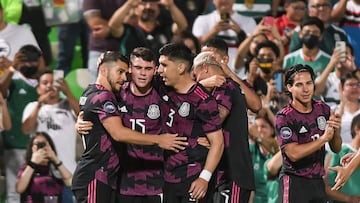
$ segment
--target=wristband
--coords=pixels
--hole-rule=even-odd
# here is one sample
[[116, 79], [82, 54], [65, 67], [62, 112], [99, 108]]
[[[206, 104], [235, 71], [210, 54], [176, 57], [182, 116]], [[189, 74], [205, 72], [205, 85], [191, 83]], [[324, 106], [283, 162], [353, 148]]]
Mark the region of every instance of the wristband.
[[35, 163], [31, 161], [28, 161], [27, 164], [29, 166], [33, 169], [37, 169], [38, 168], [38, 164]]
[[58, 169], [63, 163], [61, 160], [60, 162], [56, 164], [54, 163], [55, 168]]
[[201, 178], [208, 182], [210, 181], [212, 174], [212, 173], [207, 170], [203, 169], [205, 170], [202, 170], [199, 176], [199, 178]]

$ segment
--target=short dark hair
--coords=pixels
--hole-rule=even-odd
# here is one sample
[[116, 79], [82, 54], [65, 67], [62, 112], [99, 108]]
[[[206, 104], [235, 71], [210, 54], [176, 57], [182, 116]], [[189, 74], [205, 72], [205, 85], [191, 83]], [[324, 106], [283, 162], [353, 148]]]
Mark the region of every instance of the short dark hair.
[[133, 60], [136, 57], [142, 58], [144, 60], [150, 62], [154, 62], [152, 63], [157, 64], [157, 57], [154, 52], [150, 49], [145, 47], [138, 47], [134, 49], [133, 50], [130, 55], [130, 64], [132, 59]]
[[38, 61], [42, 54], [41, 50], [37, 47], [33, 45], [29, 44], [23, 46], [17, 51], [20, 53], [24, 55], [26, 61]]
[[228, 46], [226, 42], [222, 39], [218, 38], [213, 38], [211, 39], [204, 44], [204, 46], [213, 47], [227, 55], [228, 53]]
[[57, 153], [54, 142], [53, 141], [49, 134], [45, 132], [36, 132], [30, 139], [29, 144], [28, 144], [25, 156], [25, 159], [26, 163], [30, 161], [33, 153], [32, 152], [33, 141], [39, 136], [43, 136], [48, 142], [50, 146], [56, 155]]
[[354, 70], [352, 72], [348, 73], [340, 79], [341, 83], [342, 88], [343, 87], [346, 81], [350, 79], [355, 79], [359, 81], [359, 78], [357, 76], [357, 72], [360, 70], [358, 69]]
[[288, 4], [299, 2], [304, 2], [306, 6], [308, 2], [306, 1], [308, 0], [286, 0], [285, 3]]
[[39, 80], [40, 80], [41, 77], [46, 74], [53, 74], [53, 70], [52, 70], [48, 68], [47, 68], [43, 70], [42, 70], [37, 73], [37, 75], [36, 79]]
[[260, 50], [263, 48], [268, 48], [273, 49], [271, 50], [275, 53], [276, 57], [279, 57], [280, 56], [280, 52], [279, 48], [273, 41], [269, 40], [262, 42], [258, 44], [257, 45], [255, 49], [255, 56], [257, 56], [258, 55]]
[[351, 125], [351, 135], [353, 139], [356, 135], [355, 129], [356, 127], [360, 129], [360, 114], [356, 115], [352, 120]]
[[352, 46], [349, 42], [346, 42], [346, 47], [349, 47], [351, 55], [354, 56], [354, 50]]
[[190, 72], [191, 70], [191, 68], [193, 64], [193, 55], [191, 51], [187, 46], [182, 43], [168, 43], [161, 47], [159, 51], [159, 54], [167, 57], [171, 60], [175, 61], [176, 60], [181, 60], [188, 64], [187, 71]]
[[107, 52], [103, 52], [99, 57], [97, 62], [97, 66], [98, 68], [103, 64], [107, 62], [115, 62], [119, 60], [127, 64], [129, 64], [129, 61], [127, 57], [120, 52], [118, 51], [105, 51]]
[[304, 72], [308, 72], [309, 74], [310, 72], [311, 78], [314, 82], [315, 74], [312, 67], [311, 67], [308, 65], [298, 64], [293, 66], [288, 70], [286, 71], [285, 76], [285, 85], [289, 85], [287, 84], [293, 85], [294, 81], [294, 77], [299, 73]]
[[312, 16], [310, 16], [304, 19], [303, 20], [301, 24], [301, 28], [302, 30], [304, 26], [311, 25], [315, 25], [320, 29], [321, 33], [321, 35], [324, 31], [324, 24], [319, 18]]

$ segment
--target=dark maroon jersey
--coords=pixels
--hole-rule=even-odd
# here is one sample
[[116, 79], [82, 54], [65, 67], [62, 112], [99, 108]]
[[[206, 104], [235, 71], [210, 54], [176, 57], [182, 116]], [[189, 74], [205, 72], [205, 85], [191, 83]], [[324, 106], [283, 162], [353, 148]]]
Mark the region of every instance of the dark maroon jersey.
[[187, 137], [188, 145], [185, 150], [183, 150], [177, 153], [168, 151], [165, 151], [165, 172], [164, 177], [165, 181], [172, 183], [179, 183], [195, 176], [199, 176], [206, 160], [208, 149], [205, 147], [198, 144], [196, 140], [200, 137], [204, 137], [208, 133], [221, 129], [221, 125], [216, 101], [206, 90], [204, 87], [197, 83], [185, 94], [176, 93], [171, 87], [167, 87], [162, 84], [159, 87], [159, 94], [163, 102], [162, 108], [163, 122], [165, 132], [170, 133], [176, 133], [180, 136]]
[[328, 105], [321, 101], [312, 101], [312, 111], [309, 113], [302, 113], [298, 111], [292, 106], [289, 104], [281, 109], [276, 116], [275, 122], [276, 132], [278, 136], [278, 141], [280, 145], [283, 157], [283, 163], [280, 175], [294, 175], [306, 178], [313, 179], [323, 178], [324, 173], [324, 164], [325, 148], [324, 146], [319, 150], [296, 162], [292, 162], [286, 155], [284, 151], [284, 145], [291, 143], [305, 144], [315, 140], [322, 136], [325, 130], [326, 123], [330, 116], [330, 109]]
[[115, 189], [116, 189], [119, 170], [119, 157], [115, 148], [116, 144], [115, 142], [102, 125], [104, 119], [115, 116], [120, 117], [120, 113], [118, 110], [118, 103], [113, 92], [106, 90], [103, 86], [91, 84], [84, 92], [80, 99], [80, 110], [84, 112], [84, 120], [93, 122], [93, 127], [88, 135], [83, 136], [83, 141], [85, 145], [85, 149], [74, 173], [72, 187], [74, 189], [81, 189], [86, 188], [90, 181], [92, 181], [94, 178], [103, 183]]
[[[161, 148], [157, 146], [143, 146], [130, 144], [126, 144], [127, 149], [121, 164], [123, 165], [122, 176], [120, 186], [120, 193], [124, 195], [140, 196], [155, 195], [162, 193], [163, 182], [163, 152]], [[158, 93], [153, 89], [147, 94], [143, 96], [137, 96], [132, 93], [130, 86], [131, 83], [125, 83], [120, 93], [120, 97], [121, 103], [119, 107], [122, 117], [122, 121], [124, 126], [142, 133], [157, 134], [161, 134], [162, 121], [161, 118], [161, 100]]]

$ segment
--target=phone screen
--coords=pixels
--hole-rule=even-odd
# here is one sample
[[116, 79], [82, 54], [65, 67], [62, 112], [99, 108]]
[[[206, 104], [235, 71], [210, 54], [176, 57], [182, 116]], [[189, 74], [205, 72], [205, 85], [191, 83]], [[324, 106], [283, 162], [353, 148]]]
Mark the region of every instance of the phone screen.
[[283, 92], [282, 91], [283, 83], [282, 85], [283, 81], [283, 76], [282, 72], [276, 72], [275, 74], [274, 72], [273, 79], [275, 80], [276, 84], [275, 86], [279, 93]]

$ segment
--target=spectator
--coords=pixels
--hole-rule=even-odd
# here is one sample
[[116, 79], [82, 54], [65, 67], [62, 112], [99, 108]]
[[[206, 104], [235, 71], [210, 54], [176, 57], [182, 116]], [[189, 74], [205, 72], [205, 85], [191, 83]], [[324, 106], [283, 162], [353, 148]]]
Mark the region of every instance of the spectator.
[[88, 68], [87, 64], [88, 62], [88, 47], [89, 29], [84, 19], [82, 17], [79, 22], [65, 25], [61, 25], [57, 27], [58, 31], [57, 35], [58, 39], [58, 53], [57, 58], [56, 69], [60, 69], [64, 70], [65, 75], [71, 70], [75, 52], [75, 48], [77, 43], [78, 38], [80, 39], [81, 51], [82, 67], [74, 67], [77, 68]]
[[267, 184], [268, 178], [265, 169], [265, 162], [271, 158], [275, 153], [279, 151], [279, 147], [276, 138], [274, 126], [273, 122], [269, 116], [266, 113], [257, 115], [255, 119], [255, 123], [249, 123], [250, 150], [252, 156], [254, 175], [255, 173], [255, 184], [254, 203], [260, 203], [267, 202], [268, 198]]
[[360, 21], [358, 18], [358, 14], [360, 11], [360, 2], [356, 0], [339, 0], [337, 4], [335, 4], [332, 11], [331, 12], [331, 17], [334, 22], [339, 22], [340, 27], [344, 30], [350, 43], [354, 49], [355, 62], [357, 67], [360, 67], [360, 42], [358, 34], [359, 34], [360, 30]]
[[[334, 203], [345, 202], [360, 202], [360, 187], [358, 183], [360, 176], [360, 169], [357, 169], [344, 185], [342, 186], [340, 190], [332, 190], [331, 187], [335, 184], [336, 176], [336, 171], [328, 170], [325, 177], [326, 191], [329, 196], [333, 201]], [[327, 154], [325, 168], [341, 165], [341, 157], [349, 153], [355, 153], [359, 151], [360, 143], [360, 115], [358, 115], [353, 118], [351, 125], [351, 133], [352, 141], [347, 144], [343, 144], [340, 153], [335, 153], [331, 152]]]
[[[212, 194], [214, 188], [209, 188], [210, 198], [216, 198], [215, 202], [226, 202], [224, 195], [227, 195], [234, 202], [249, 202], [251, 192], [255, 189], [254, 179], [252, 169], [252, 165], [247, 134], [247, 112], [245, 96], [241, 88], [235, 81], [230, 78], [226, 78], [226, 82], [219, 87], [207, 87], [208, 91], [216, 98], [220, 114], [220, 118], [222, 122], [225, 149], [220, 163], [214, 176], [216, 184], [214, 194]], [[222, 51], [218, 44], [217, 43], [207, 44], [217, 50], [210, 52], [203, 52], [196, 56], [194, 60], [193, 70], [192, 70], [197, 82], [202, 82], [206, 79], [215, 76], [226, 76], [221, 65], [213, 55]], [[241, 157], [234, 156], [234, 154], [241, 154]], [[241, 132], [239, 137], [240, 130]]]
[[36, 40], [32, 31], [24, 26], [17, 25], [10, 23], [5, 22], [3, 17], [4, 15], [4, 9], [2, 4], [0, 2], [0, 54], [2, 57], [6, 57], [8, 60], [13, 61], [15, 55], [19, 50], [22, 46], [29, 44], [33, 45], [37, 47], [38, 47], [38, 44]]
[[199, 54], [201, 51], [201, 46], [199, 40], [193, 35], [191, 31], [185, 30], [174, 36], [172, 41], [175, 42], [183, 42], [192, 52], [195, 55]]
[[341, 136], [344, 143], [350, 143], [352, 139], [351, 138], [351, 123], [353, 119], [356, 115], [360, 114], [360, 106], [359, 102], [360, 94], [360, 79], [356, 75], [359, 70], [356, 70], [342, 77], [340, 87], [339, 89], [342, 95], [341, 97], [341, 101], [337, 108], [334, 108], [342, 115], [341, 124]]
[[[252, 60], [249, 65], [250, 70], [247, 78], [247, 82], [254, 88], [258, 95], [267, 95], [267, 84], [273, 77], [273, 73], [279, 69], [280, 53], [279, 47], [273, 42], [268, 40], [264, 42], [257, 44], [255, 51], [255, 56]], [[260, 69], [260, 71], [257, 70]]]
[[290, 41], [294, 32], [296, 27], [300, 25], [304, 17], [307, 5], [307, 1], [305, 0], [286, 0], [284, 6], [286, 13], [281, 16], [276, 18], [275, 21], [277, 27], [281, 36], [281, 40], [284, 46], [285, 52], [286, 55], [289, 51], [289, 49]]
[[3, 97], [1, 93], [0, 96], [0, 132], [4, 130], [10, 130], [11, 128], [11, 120], [10, 116], [6, 102], [6, 101]]
[[234, 6], [234, 10], [242, 15], [251, 17], [255, 19], [258, 23], [264, 16], [271, 16], [276, 17], [277, 15], [278, 9], [279, 3], [280, 5], [280, 0], [269, 1], [265, 0], [258, 1], [240, 0], [235, 0]]
[[65, 185], [70, 187], [71, 183], [72, 173], [64, 166], [62, 162], [57, 156], [55, 146], [50, 136], [44, 132], [37, 132], [30, 140], [26, 153], [25, 160], [25, 164], [22, 165], [16, 179], [16, 191], [21, 194], [21, 202], [46, 202], [50, 200], [58, 200], [52, 202], [61, 202], [61, 194]]
[[245, 38], [245, 39], [239, 46], [236, 55], [234, 65], [234, 71], [241, 79], [245, 79], [248, 77], [249, 71], [249, 65], [255, 55], [255, 51], [257, 44], [268, 40], [268, 38], [266, 34], [265, 35], [265, 31], [269, 30], [269, 28], [261, 23], [256, 27], [256, 28], [254, 32], [249, 36]]
[[316, 17], [309, 17], [304, 19], [301, 25], [301, 30], [299, 34], [300, 38], [302, 42], [302, 47], [294, 52], [290, 53], [284, 57], [283, 65], [283, 69], [287, 70], [291, 67], [297, 64], [301, 64], [308, 65], [313, 68], [316, 76], [318, 76], [323, 72], [325, 68], [328, 64], [330, 60], [330, 56], [320, 49], [319, 43], [323, 38], [324, 26], [321, 20]]
[[256, 23], [254, 19], [250, 17], [243, 16], [234, 11], [233, 7], [235, 0], [213, 0], [216, 10], [208, 14], [199, 16], [195, 19], [192, 32], [197, 37], [198, 37], [201, 44], [205, 44], [209, 40], [216, 37], [225, 40], [229, 48], [228, 56], [230, 57], [229, 62], [229, 66], [234, 72], [234, 62], [236, 55], [237, 48], [244, 39], [255, 31], [256, 27]]
[[[158, 70], [160, 77], [156, 79], [157, 89], [164, 102], [163, 113], [167, 121], [164, 125], [165, 132], [171, 133], [175, 132], [183, 137], [187, 137], [189, 144], [186, 150], [176, 153], [165, 152], [165, 170], [164, 177], [165, 181], [164, 194], [164, 202], [178, 203], [183, 202], [195, 202], [204, 198], [208, 189], [209, 182], [221, 158], [224, 146], [223, 137], [219, 113], [215, 99], [209, 95], [204, 87], [194, 81], [191, 77], [190, 72], [193, 61], [191, 50], [181, 43], [172, 43], [164, 46], [159, 50], [160, 56], [159, 61], [160, 65]], [[209, 139], [210, 146], [209, 150], [197, 143], [198, 138], [205, 136]]]
[[[77, 136], [75, 128], [75, 120], [76, 116], [79, 112], [79, 107], [77, 99], [72, 94], [69, 89], [65, 80], [61, 79], [54, 81], [53, 72], [50, 70], [41, 71], [38, 77], [38, 82], [37, 91], [39, 95], [39, 100], [28, 103], [25, 108], [22, 117], [22, 130], [24, 134], [31, 134], [35, 132], [45, 132], [49, 134], [58, 150], [58, 157], [63, 161], [66, 168], [72, 173], [75, 171], [76, 165], [76, 141]], [[63, 202], [70, 203], [73, 199], [73, 195], [70, 189], [65, 187], [63, 194]], [[59, 95], [61, 91], [66, 97], [66, 99], [62, 99]]]
[[[308, 5], [308, 16], [313, 17], [317, 17], [323, 22], [324, 26], [324, 30], [322, 39], [321, 39], [318, 47], [326, 53], [330, 55], [332, 54], [335, 46], [335, 41], [347, 41], [347, 37], [344, 31], [340, 28], [331, 23], [331, 5], [330, 0], [309, 0]], [[289, 52], [295, 51], [302, 47], [302, 43], [301, 38], [299, 35], [300, 29], [296, 28], [294, 33], [291, 39], [290, 44]]]
[[341, 147], [340, 126], [340, 115], [332, 113], [327, 105], [321, 101], [316, 101], [312, 99], [314, 88], [314, 79], [315, 75], [312, 68], [306, 65], [299, 64], [290, 68], [285, 75], [285, 84], [291, 98], [289, 104], [281, 109], [276, 116], [275, 123], [275, 128], [282, 154], [283, 162], [279, 182], [279, 202], [290, 202], [294, 203], [313, 202], [325, 202], [328, 200], [325, 191], [325, 187], [323, 179], [324, 172], [325, 143], [329, 143], [331, 150], [336, 153], [340, 151]]
[[281, 151], [278, 151], [278, 152], [265, 162], [265, 168], [264, 166], [265, 174], [268, 179], [266, 184], [268, 195], [268, 199], [267, 203], [278, 203], [278, 189], [279, 183], [278, 179], [282, 164], [282, 160]]
[[87, 64], [89, 70], [92, 82], [95, 82], [97, 75], [97, 60], [102, 52], [109, 51], [119, 51], [118, 39], [111, 35], [110, 28], [108, 22], [115, 11], [125, 3], [125, 0], [117, 0], [113, 1], [101, 0], [84, 0], [83, 3], [83, 14], [86, 21], [89, 27], [90, 31], [88, 48], [90, 53], [88, 55], [89, 59]]
[[[183, 150], [188, 143], [182, 141], [186, 139], [173, 134], [152, 135], [139, 133], [123, 126], [120, 113], [120, 109], [117, 108], [118, 104], [117, 98], [114, 93], [119, 92], [126, 79], [126, 75], [128, 72], [128, 59], [123, 55], [118, 52], [109, 51], [102, 54], [99, 60], [99, 68], [97, 80], [95, 84], [90, 84], [83, 94], [80, 103], [80, 108], [84, 113], [84, 120], [93, 122], [93, 128], [87, 132], [89, 128], [85, 129], [80, 129], [80, 133], [84, 134], [88, 133], [88, 135], [82, 137], [85, 146], [85, 150], [76, 168], [74, 175], [72, 188], [78, 202], [88, 201], [103, 202], [114, 202], [117, 195], [116, 189], [120, 166], [120, 158], [117, 150], [123, 150], [114, 142], [125, 142], [130, 144], [145, 145], [157, 145], [161, 148], [174, 151]], [[96, 185], [96, 189], [92, 188]]]
[[[188, 25], [185, 17], [181, 11], [176, 5], [173, 0], [153, 1], [129, 0], [120, 8], [115, 12], [109, 23], [112, 30], [112, 36], [121, 37], [120, 42], [121, 51], [128, 56], [133, 49], [140, 46], [144, 46], [150, 48], [153, 52], [157, 53], [160, 48], [165, 44], [171, 41], [173, 34], [180, 32], [186, 29]], [[131, 8], [134, 8], [136, 14], [139, 18], [138, 23], [134, 26], [125, 23], [125, 18]], [[172, 20], [168, 23], [159, 22], [160, 11], [161, 7], [166, 7], [170, 13]], [[177, 29], [172, 30], [173, 26]]]
[[340, 103], [340, 95], [342, 94], [340, 90], [340, 80], [346, 75], [351, 72], [355, 70], [356, 68], [354, 61], [353, 49], [350, 44], [347, 43], [346, 48], [345, 57], [345, 61], [341, 61], [340, 58], [342, 53], [339, 50], [335, 49], [330, 61], [323, 72], [316, 78], [315, 83], [316, 88], [314, 94], [316, 96], [321, 96], [328, 105], [333, 109]]
[[30, 102], [37, 100], [38, 96], [36, 91], [37, 81], [35, 78], [37, 72], [40, 67], [40, 63], [41, 51], [36, 47], [32, 45], [26, 45], [21, 48], [15, 56], [14, 63], [7, 66], [4, 74], [0, 81], [0, 89], [3, 96], [7, 98], [7, 103], [11, 119], [12, 127], [10, 130], [2, 132], [4, 143], [4, 157], [7, 191], [7, 202], [11, 203], [20, 201], [20, 196], [15, 192], [16, 173], [23, 162], [23, 158], [25, 154], [26, 148], [29, 142], [29, 136], [23, 134], [21, 130], [22, 123], [21, 120], [21, 116], [26, 105]]

